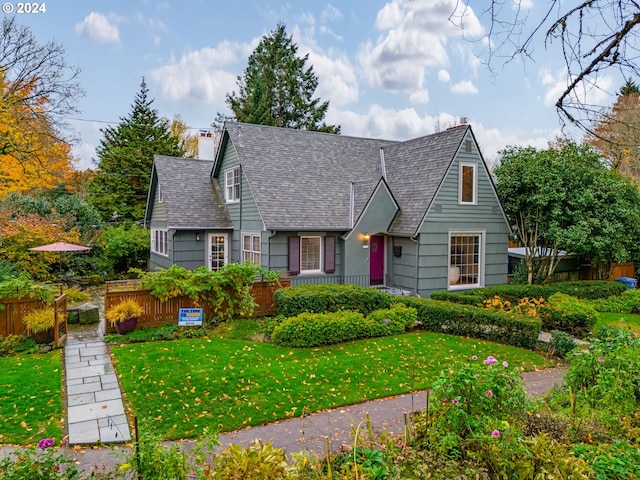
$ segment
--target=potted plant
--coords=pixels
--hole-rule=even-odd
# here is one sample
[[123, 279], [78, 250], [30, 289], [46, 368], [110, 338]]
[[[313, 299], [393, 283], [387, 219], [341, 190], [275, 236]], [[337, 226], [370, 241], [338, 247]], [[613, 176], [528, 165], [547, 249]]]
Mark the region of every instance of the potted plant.
[[138, 322], [139, 316], [143, 314], [144, 310], [135, 300], [129, 299], [118, 304], [111, 308], [106, 312], [105, 317], [116, 329], [119, 334], [124, 334], [134, 330], [136, 327]]
[[53, 308], [42, 308], [30, 312], [22, 318], [22, 322], [33, 339], [38, 343], [51, 343], [54, 339], [54, 334], [55, 314]]

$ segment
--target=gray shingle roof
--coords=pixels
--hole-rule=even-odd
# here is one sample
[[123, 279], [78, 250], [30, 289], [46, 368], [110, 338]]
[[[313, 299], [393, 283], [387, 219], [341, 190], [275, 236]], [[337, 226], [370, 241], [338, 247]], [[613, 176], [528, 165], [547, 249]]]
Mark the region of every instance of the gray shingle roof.
[[392, 224], [389, 231], [399, 235], [415, 235], [420, 227], [422, 220], [449, 168], [470, 126], [461, 126], [441, 132], [396, 144], [384, 148], [388, 184], [402, 210]]
[[415, 139], [402, 142], [362, 138], [241, 123], [229, 123], [225, 125], [267, 229], [274, 230], [298, 229], [348, 230], [350, 225], [350, 183], [354, 182], [355, 202], [354, 220], [357, 220], [381, 176], [380, 148], [383, 148], [388, 184], [401, 210], [388, 231], [400, 235], [415, 235], [469, 127], [463, 126]]
[[179, 229], [225, 229], [233, 227], [227, 211], [222, 191], [217, 181], [211, 177], [214, 161], [154, 155], [154, 161], [159, 185], [162, 191], [166, 213], [168, 227]]
[[350, 182], [357, 183], [356, 191], [360, 194], [370, 193], [381, 176], [379, 148], [395, 143], [386, 140], [368, 139], [331, 134], [240, 123], [227, 123], [226, 129], [237, 152], [252, 193], [260, 211], [266, 228], [272, 230], [348, 230], [350, 226]]

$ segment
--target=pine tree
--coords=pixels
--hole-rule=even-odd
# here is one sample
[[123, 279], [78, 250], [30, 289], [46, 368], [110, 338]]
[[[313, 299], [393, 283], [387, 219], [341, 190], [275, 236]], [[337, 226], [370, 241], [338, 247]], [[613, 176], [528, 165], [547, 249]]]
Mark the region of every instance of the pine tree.
[[98, 166], [95, 175], [90, 184], [90, 202], [101, 214], [104, 220], [133, 221], [141, 220], [144, 214], [154, 155], [183, 156], [185, 152], [181, 146], [179, 138], [171, 135], [169, 122], [159, 116], [157, 110], [152, 108], [153, 99], [148, 99], [148, 89], [143, 77], [139, 93], [135, 97], [132, 112], [115, 127], [108, 127], [101, 130], [103, 137], [97, 150]]
[[279, 24], [274, 32], [263, 38], [248, 59], [248, 64], [243, 77], [238, 77], [237, 84], [240, 92], [226, 95], [226, 103], [233, 112], [237, 121], [297, 129], [301, 129], [339, 133], [341, 127], [325, 124], [323, 120], [329, 106], [329, 101], [321, 103], [319, 98], [313, 98], [318, 82], [312, 67], [304, 68], [309, 56], [297, 57], [297, 47], [290, 36], [286, 35], [285, 25]]

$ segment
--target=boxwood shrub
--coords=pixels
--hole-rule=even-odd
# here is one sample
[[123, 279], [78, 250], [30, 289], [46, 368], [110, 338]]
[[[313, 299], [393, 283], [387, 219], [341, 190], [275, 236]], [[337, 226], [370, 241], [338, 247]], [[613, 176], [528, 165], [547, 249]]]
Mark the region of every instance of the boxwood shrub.
[[547, 299], [552, 295], [556, 293], [561, 293], [573, 296], [580, 299], [594, 300], [600, 298], [605, 298], [615, 295], [620, 295], [629, 288], [624, 283], [607, 281], [580, 281], [576, 282], [560, 282], [547, 285], [519, 285], [515, 284], [499, 285], [470, 290], [470, 293], [474, 295], [481, 295], [485, 299], [491, 298], [496, 295], [506, 300], [513, 302], [517, 302], [522, 298], [543, 298]]
[[304, 312], [296, 316], [285, 319], [274, 328], [271, 337], [272, 341], [277, 345], [296, 348], [305, 347], [315, 347], [325, 345], [330, 345], [363, 338], [401, 334], [416, 323], [417, 313], [415, 309], [399, 304], [389, 309], [376, 310], [366, 317], [359, 312], [345, 310], [327, 313], [316, 313]]
[[605, 299], [597, 299], [590, 302], [590, 305], [598, 312], [625, 313], [640, 314], [640, 290], [636, 289], [628, 289], [621, 294], [609, 297]]
[[515, 346], [532, 349], [536, 347], [541, 328], [541, 323], [539, 318], [508, 314], [500, 311], [483, 309], [478, 307], [415, 297], [398, 297], [395, 301], [416, 308], [418, 316], [418, 323], [421, 328], [430, 331], [462, 336], [469, 336]]
[[482, 304], [485, 299], [486, 298], [482, 295], [468, 292], [456, 293], [449, 291], [439, 291], [431, 294], [431, 298], [435, 300], [446, 301], [454, 303], [477, 306], [482, 306]]
[[554, 293], [548, 300], [548, 304], [539, 309], [539, 314], [542, 321], [542, 327], [547, 331], [557, 330], [563, 332], [576, 336], [584, 336], [593, 330], [597, 320], [597, 312], [591, 305], [572, 296], [561, 293]]
[[292, 317], [304, 312], [319, 313], [333, 312], [341, 310], [350, 310], [359, 312], [365, 316], [375, 310], [389, 307], [394, 297], [381, 290], [353, 285], [327, 284], [318, 284], [316, 285], [302, 285], [278, 290], [274, 292], [274, 298], [278, 314], [288, 317]]

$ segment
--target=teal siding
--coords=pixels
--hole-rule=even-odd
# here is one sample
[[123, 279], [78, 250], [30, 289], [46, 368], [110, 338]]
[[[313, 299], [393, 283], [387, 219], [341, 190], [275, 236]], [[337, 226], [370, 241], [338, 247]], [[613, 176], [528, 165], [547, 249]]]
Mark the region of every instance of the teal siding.
[[[344, 271], [344, 261], [345, 243], [341, 236], [342, 232], [279, 232], [273, 236], [267, 238], [268, 250], [263, 251], [268, 253], [268, 258], [266, 259], [269, 263], [265, 265], [268, 269], [280, 272], [288, 272], [288, 239], [290, 236], [303, 235], [313, 235], [324, 236], [329, 235], [336, 236], [336, 242], [335, 273], [327, 275], [332, 277], [337, 275], [341, 275]], [[313, 276], [320, 276], [317, 273]]]
[[205, 265], [205, 257], [206, 235], [200, 231], [200, 240], [196, 241], [196, 232], [183, 230], [177, 231], [173, 234], [173, 254], [174, 262], [190, 270], [193, 270], [201, 266]]
[[[256, 233], [264, 231], [262, 220], [245, 175], [241, 168], [240, 201], [235, 203], [227, 203], [226, 205], [234, 228], [230, 235], [230, 242], [229, 261], [232, 263], [240, 262], [242, 253], [241, 236], [243, 232], [249, 232]], [[225, 189], [225, 172], [230, 169], [240, 166], [239, 157], [230, 142], [224, 152], [218, 172], [219, 182], [224, 192]]]
[[[370, 271], [369, 262], [369, 249], [363, 247], [365, 234], [374, 235], [385, 234], [397, 211], [397, 207], [385, 186], [381, 183], [375, 191], [367, 206], [359, 219], [354, 229], [349, 235], [345, 242], [345, 263], [344, 276], [352, 276], [369, 275]], [[385, 271], [388, 271], [389, 263], [389, 245], [388, 237], [385, 241], [386, 254], [385, 259]]]
[[[422, 296], [428, 296], [434, 291], [448, 289], [449, 231], [472, 231], [485, 233], [483, 249], [484, 255], [484, 274], [483, 285], [503, 284], [507, 282], [508, 259], [508, 241], [509, 229], [504, 217], [487, 171], [472, 141], [472, 152], [465, 151], [465, 141], [452, 164], [429, 211], [420, 230], [418, 293]], [[459, 175], [460, 162], [476, 164], [477, 181], [477, 205], [460, 205], [458, 201]]]
[[[392, 280], [393, 286], [416, 293], [416, 275], [417, 243], [409, 238], [392, 237], [387, 239], [391, 244], [391, 254], [388, 273]], [[393, 247], [401, 247], [401, 255], [397, 257], [393, 255]]]
[[[167, 229], [167, 219], [164, 204], [159, 202], [158, 189], [155, 189], [150, 220], [148, 224], [149, 229], [148, 233], [150, 236], [151, 229]], [[152, 272], [160, 268], [164, 269], [168, 268], [173, 264], [172, 257], [173, 248], [172, 241], [172, 235], [173, 231], [168, 231], [168, 242], [169, 256], [167, 257], [152, 252], [150, 253], [149, 266]]]

